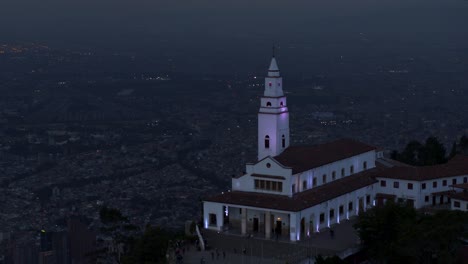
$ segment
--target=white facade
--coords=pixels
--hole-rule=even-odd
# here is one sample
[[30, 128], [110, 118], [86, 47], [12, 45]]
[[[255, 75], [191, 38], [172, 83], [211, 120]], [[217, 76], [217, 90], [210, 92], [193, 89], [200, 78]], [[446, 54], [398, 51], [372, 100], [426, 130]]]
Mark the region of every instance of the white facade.
[[464, 200], [456, 199], [452, 199], [451, 202], [451, 210], [458, 210], [466, 212], [468, 212], [468, 201]]
[[294, 193], [301, 192], [344, 177], [370, 169], [375, 168], [376, 153], [375, 150], [344, 159], [336, 161], [332, 163], [323, 165], [304, 172], [293, 175], [291, 181], [291, 187], [294, 191]]
[[[246, 174], [242, 175], [241, 177], [232, 179], [232, 190], [237, 191], [255, 192], [262, 193], [268, 193], [275, 194], [292, 196], [291, 188], [288, 187], [291, 186], [291, 181], [292, 169], [284, 167], [271, 157], [267, 157], [255, 164], [246, 164]], [[272, 182], [281, 183], [281, 191], [278, 187], [274, 190], [265, 188], [255, 188], [255, 180], [259, 180], [259, 179]], [[267, 175], [272, 177], [268, 178], [262, 177]]]
[[[451, 202], [452, 209], [468, 211], [468, 201], [454, 199], [450, 200], [451, 185], [468, 182], [468, 174], [462, 173], [457, 176], [446, 177], [442, 174], [438, 174], [435, 180], [421, 174], [417, 169], [411, 168], [410, 173], [416, 171], [417, 177], [406, 175], [390, 175], [382, 176], [381, 172], [396, 166], [384, 160], [381, 152], [372, 147], [357, 147], [359, 151], [349, 152], [349, 144], [342, 148], [343, 154], [333, 148], [328, 159], [313, 162], [322, 154], [322, 149], [310, 158], [315, 167], [309, 168], [310, 163], [297, 170], [282, 164], [297, 164], [282, 161], [278, 156], [289, 147], [289, 115], [282, 87], [282, 82], [276, 60], [273, 56], [265, 82], [265, 89], [258, 115], [258, 162], [246, 165], [246, 174], [232, 179], [232, 191], [220, 195], [215, 199], [203, 202], [204, 228], [221, 231], [227, 228], [238, 230], [241, 234], [262, 233], [268, 239], [275, 235], [287, 236], [292, 241], [300, 240], [314, 232], [318, 232], [351, 217], [355, 216], [368, 208], [377, 204], [379, 200], [399, 199], [409, 201], [416, 208]], [[295, 206], [307, 200], [297, 201], [300, 199], [308, 199], [310, 206]], [[338, 191], [347, 183], [355, 183], [342, 191]], [[305, 153], [299, 151], [299, 155], [309, 158]], [[321, 200], [312, 195], [326, 197]], [[236, 205], [234, 196], [239, 198]], [[281, 201], [287, 205], [280, 206]], [[422, 180], [407, 180], [416, 178]], [[284, 154], [290, 153], [288, 149]], [[375, 164], [380, 160], [380, 165]], [[287, 158], [297, 157], [293, 155]]]
[[423, 207], [446, 203], [449, 201], [448, 195], [443, 193], [450, 191], [453, 189], [450, 185], [468, 182], [468, 175], [459, 175], [461, 176], [439, 178], [430, 180], [421, 181], [376, 177], [380, 181], [376, 185], [376, 189], [377, 193], [381, 193], [395, 195], [397, 199], [412, 200], [414, 204], [414, 207], [418, 209]]
[[282, 87], [283, 85], [276, 59], [273, 57], [268, 71], [268, 75], [265, 79], [265, 88], [263, 97], [261, 97], [261, 103], [258, 115], [258, 161], [269, 156], [276, 156], [289, 146], [290, 142], [289, 121], [289, 114], [286, 102]]
[[[342, 221], [346, 220], [375, 205], [375, 193], [374, 186], [370, 185], [303, 210], [296, 212], [270, 209], [247, 206], [242, 206], [234, 204], [225, 204], [213, 202], [204, 202], [204, 228], [218, 231], [222, 231], [227, 223], [223, 219], [229, 219], [229, 226], [239, 230], [243, 234], [247, 234], [255, 232], [262, 233], [268, 238], [277, 232], [284, 236], [289, 236], [290, 241], [295, 241], [303, 239], [313, 233], [327, 228], [334, 224], [338, 224]], [[278, 222], [280, 221], [281, 231], [276, 231]], [[266, 221], [269, 217], [271, 221]]]

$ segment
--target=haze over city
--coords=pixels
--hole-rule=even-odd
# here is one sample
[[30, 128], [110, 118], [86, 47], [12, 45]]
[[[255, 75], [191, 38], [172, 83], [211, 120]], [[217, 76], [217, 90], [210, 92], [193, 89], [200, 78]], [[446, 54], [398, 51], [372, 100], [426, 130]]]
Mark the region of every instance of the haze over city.
[[58, 1], [17, 0], [0, 3], [0, 264], [177, 263], [401, 263], [465, 263], [468, 258], [468, 114], [468, 0], [370, 0], [220, 1], [104, 0]]

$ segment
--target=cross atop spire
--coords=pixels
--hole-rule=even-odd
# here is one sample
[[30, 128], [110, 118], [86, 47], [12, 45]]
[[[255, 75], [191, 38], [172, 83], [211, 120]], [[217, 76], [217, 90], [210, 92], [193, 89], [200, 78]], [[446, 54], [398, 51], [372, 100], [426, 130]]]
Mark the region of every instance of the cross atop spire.
[[276, 48], [274, 44], [272, 47], [272, 57], [268, 71], [268, 76], [272, 77], [273, 76], [279, 77], [279, 69], [276, 60], [275, 56], [276, 50]]

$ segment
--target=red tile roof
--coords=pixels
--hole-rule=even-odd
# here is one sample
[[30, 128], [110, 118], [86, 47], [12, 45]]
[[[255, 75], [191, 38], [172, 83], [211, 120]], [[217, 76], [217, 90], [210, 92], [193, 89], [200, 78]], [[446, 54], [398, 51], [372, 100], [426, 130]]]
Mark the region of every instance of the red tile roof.
[[398, 166], [392, 167], [382, 171], [377, 177], [391, 178], [395, 179], [410, 180], [420, 181], [429, 180], [440, 178], [451, 177], [455, 176], [468, 175], [468, 157], [459, 155], [451, 159], [448, 163], [430, 166], [417, 167], [413, 166]]
[[435, 192], [431, 193], [432, 196], [450, 195], [456, 192], [453, 190], [445, 190], [447, 191], [443, 191]]
[[293, 146], [289, 147], [280, 154], [273, 158], [284, 166], [289, 167], [293, 169], [293, 174], [299, 173], [305, 171], [327, 164], [377, 149], [378, 148], [350, 139], [342, 139], [331, 142], [313, 146]]
[[468, 190], [468, 183], [461, 183], [463, 184], [459, 184], [451, 185], [451, 187], [458, 188], [466, 190]]
[[377, 182], [373, 176], [380, 170], [376, 168], [339, 179], [303, 192], [300, 192], [290, 197], [282, 195], [248, 192], [233, 191], [222, 194], [206, 199], [205, 201], [244, 206], [248, 206], [286, 211], [299, 211], [327, 201], [334, 198], [373, 184]]
[[460, 192], [456, 193], [450, 194], [450, 198], [453, 199], [459, 200], [468, 201], [468, 193], [466, 192]]

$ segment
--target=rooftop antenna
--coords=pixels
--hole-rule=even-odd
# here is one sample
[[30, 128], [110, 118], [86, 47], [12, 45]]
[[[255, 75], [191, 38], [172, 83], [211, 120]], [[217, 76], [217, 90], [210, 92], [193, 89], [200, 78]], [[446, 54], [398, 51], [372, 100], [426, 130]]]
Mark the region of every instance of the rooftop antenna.
[[274, 59], [275, 55], [275, 45], [273, 45], [272, 50], [272, 56]]

